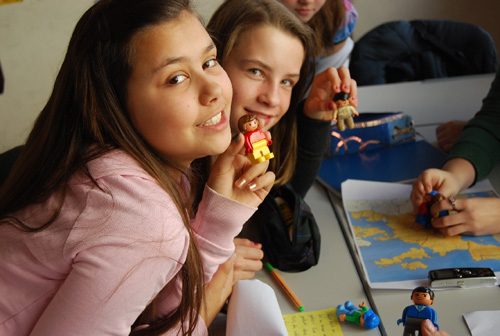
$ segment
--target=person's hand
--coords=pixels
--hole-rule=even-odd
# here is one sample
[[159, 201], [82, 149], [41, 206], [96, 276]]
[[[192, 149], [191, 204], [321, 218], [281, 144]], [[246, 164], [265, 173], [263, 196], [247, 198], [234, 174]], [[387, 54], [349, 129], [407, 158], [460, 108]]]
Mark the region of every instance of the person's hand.
[[422, 322], [421, 326], [422, 336], [450, 336], [447, 332], [440, 330], [439, 332], [437, 329], [434, 325], [430, 320], [427, 319]]
[[262, 250], [262, 245], [258, 243], [255, 243], [247, 239], [236, 238], [234, 239], [235, 249], [235, 253], [237, 254], [237, 258], [234, 265], [234, 281], [252, 279], [255, 275], [256, 272], [263, 268], [262, 258], [265, 256]]
[[453, 145], [456, 141], [462, 131], [467, 122], [465, 121], [453, 120], [439, 125], [436, 129], [436, 136], [439, 148], [445, 152], [449, 152]]
[[425, 201], [425, 195], [434, 190], [439, 192], [447, 197], [457, 194], [460, 190], [456, 177], [450, 172], [444, 170], [431, 168], [433, 169], [428, 169], [421, 173], [419, 177], [414, 181], [410, 197], [414, 208], [414, 213], [416, 214], [420, 208], [421, 204]]
[[209, 326], [213, 321], [222, 308], [232, 292], [232, 287], [234, 283], [233, 276], [234, 272], [234, 264], [237, 258], [236, 254], [233, 254], [230, 259], [223, 264], [221, 264], [211, 280], [204, 287], [205, 290], [203, 300], [199, 314], [203, 319], [206, 325]]
[[[456, 199], [455, 204], [456, 213], [450, 213], [449, 215], [432, 219], [432, 226], [445, 236], [466, 235], [471, 235], [475, 236], [495, 234], [500, 233], [500, 225], [497, 223], [500, 216], [500, 199], [491, 197], [485, 198], [478, 198]], [[431, 209], [431, 214], [439, 213], [439, 211], [452, 209], [451, 202], [447, 199], [433, 205]]]
[[357, 95], [357, 84], [355, 80], [351, 79], [349, 71], [347, 67], [342, 67], [338, 69], [330, 67], [316, 76], [313, 81], [311, 90], [304, 106], [304, 114], [310, 118], [320, 120], [331, 120], [333, 116], [333, 112], [337, 107], [333, 99], [336, 93], [343, 92], [349, 93], [349, 103], [356, 108], [358, 106]]
[[415, 214], [418, 213], [421, 204], [424, 202], [425, 194], [429, 193], [434, 190], [448, 198], [456, 195], [462, 190], [470, 186], [475, 179], [475, 167], [468, 161], [461, 158], [455, 158], [446, 162], [442, 169], [428, 169], [421, 173], [415, 182], [414, 181], [410, 198], [413, 204]]
[[258, 207], [267, 195], [274, 183], [275, 177], [274, 172], [266, 172], [270, 162], [266, 161], [252, 166], [249, 160], [244, 154], [243, 147], [244, 143], [242, 134], [238, 134], [237, 141], [232, 141], [227, 150], [218, 157], [211, 171], [207, 184], [215, 191], [222, 195], [249, 206]]

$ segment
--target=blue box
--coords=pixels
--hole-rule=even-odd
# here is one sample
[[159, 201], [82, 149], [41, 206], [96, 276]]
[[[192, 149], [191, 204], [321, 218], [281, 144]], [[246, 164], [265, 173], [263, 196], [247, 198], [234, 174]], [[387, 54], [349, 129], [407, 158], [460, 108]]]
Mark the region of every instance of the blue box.
[[384, 147], [397, 145], [403, 143], [414, 142], [416, 134], [412, 117], [401, 112], [385, 112], [381, 113], [362, 113], [358, 116], [354, 117], [355, 125], [354, 129], [346, 129], [341, 133], [334, 124], [331, 130], [331, 156], [336, 156], [353, 153]]

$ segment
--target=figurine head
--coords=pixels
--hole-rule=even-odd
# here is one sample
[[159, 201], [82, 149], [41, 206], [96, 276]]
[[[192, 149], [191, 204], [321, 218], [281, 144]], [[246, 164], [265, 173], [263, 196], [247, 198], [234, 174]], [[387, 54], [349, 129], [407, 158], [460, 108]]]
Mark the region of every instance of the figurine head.
[[362, 326], [366, 329], [371, 329], [375, 328], [379, 325], [380, 321], [380, 318], [374, 313], [372, 309], [370, 309], [362, 315], [361, 318], [360, 322]]
[[428, 306], [432, 305], [432, 304], [434, 300], [434, 293], [430, 288], [426, 287], [418, 287], [413, 290], [411, 297], [411, 299], [415, 305], [423, 305]]
[[240, 131], [240, 132], [245, 133], [251, 132], [255, 130], [260, 128], [260, 124], [259, 119], [255, 116], [257, 115], [249, 114], [244, 114], [238, 121], [238, 127]]
[[349, 94], [345, 92], [340, 92], [334, 95], [333, 101], [339, 106], [337, 107], [344, 107], [349, 105]]
[[431, 206], [435, 203], [439, 202], [445, 199], [445, 197], [444, 195], [439, 193], [436, 191], [432, 191], [428, 194], [430, 195], [430, 200], [429, 202]]

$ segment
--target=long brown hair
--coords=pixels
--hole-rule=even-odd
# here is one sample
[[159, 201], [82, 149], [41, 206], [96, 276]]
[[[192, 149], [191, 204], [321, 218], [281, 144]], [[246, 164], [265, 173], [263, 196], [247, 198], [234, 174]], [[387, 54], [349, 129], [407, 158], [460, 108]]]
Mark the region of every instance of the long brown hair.
[[344, 0], [326, 0], [325, 4], [322, 7], [309, 21], [308, 25], [315, 31], [316, 41], [319, 47], [316, 56], [322, 56], [320, 55], [324, 50], [334, 46], [334, 38], [337, 31], [346, 17], [346, 10]]
[[220, 61], [223, 67], [225, 62], [238, 42], [241, 35], [248, 30], [264, 25], [269, 25], [298, 38], [304, 47], [305, 58], [300, 71], [300, 78], [297, 84], [293, 87], [291, 102], [289, 109], [277, 124], [272, 127], [270, 131], [272, 135], [274, 159], [270, 163], [270, 168], [276, 175], [275, 186], [285, 185], [293, 175], [297, 158], [297, 138], [296, 111], [300, 102], [303, 98], [308, 85], [307, 79], [314, 70], [314, 65], [310, 61], [314, 55], [315, 45], [314, 34], [310, 29], [283, 5], [275, 0], [227, 0], [215, 11], [206, 28], [212, 36], [217, 47]]
[[[25, 231], [39, 231], [50, 225], [57, 218], [65, 198], [66, 186], [71, 176], [78, 172], [84, 172], [98, 188], [98, 183], [92, 178], [87, 167], [88, 162], [115, 148], [122, 149], [137, 161], [159, 184], [172, 199], [183, 219], [185, 226], [191, 237], [187, 258], [181, 270], [183, 286], [180, 306], [167, 320], [154, 321], [154, 301], [138, 319], [137, 323], [148, 323], [150, 327], [134, 334], [159, 334], [179, 323], [188, 326], [183, 334], [191, 334], [195, 327], [203, 293], [203, 276], [200, 256], [193, 238], [186, 209], [191, 206], [185, 203], [186, 197], [180, 193], [177, 178], [182, 169], [158, 154], [136, 130], [130, 120], [125, 103], [126, 86], [134, 67], [136, 54], [131, 42], [136, 34], [149, 28], [178, 18], [184, 10], [193, 13], [189, 0], [101, 0], [88, 10], [78, 22], [72, 35], [64, 61], [56, 79], [52, 93], [46, 105], [41, 112], [9, 177], [0, 190], [0, 222], [12, 224]], [[59, 200], [58, 206], [44, 225], [36, 228], [29, 227], [10, 215], [31, 204], [45, 201], [52, 193], [57, 193]]]

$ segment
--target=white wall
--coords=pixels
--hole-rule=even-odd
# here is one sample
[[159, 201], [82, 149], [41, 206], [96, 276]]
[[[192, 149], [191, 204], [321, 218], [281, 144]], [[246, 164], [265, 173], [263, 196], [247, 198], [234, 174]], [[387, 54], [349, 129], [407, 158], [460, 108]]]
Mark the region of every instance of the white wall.
[[34, 120], [47, 100], [58, 70], [63, 58], [69, 38], [78, 19], [93, 1], [89, 0], [23, 0], [25, 1], [0, 6], [0, 59], [5, 80], [4, 94], [0, 94], [0, 152], [22, 143], [28, 134]]
[[[82, 14], [95, 1], [91, 0], [22, 0], [24, 1], [0, 6], [0, 59], [5, 79], [5, 91], [0, 96], [0, 153], [24, 142], [37, 115], [45, 103], [50, 93], [74, 26]], [[444, 19], [454, 19], [478, 24], [491, 33], [496, 40], [496, 44], [500, 47], [500, 0], [352, 0], [358, 11], [360, 16], [354, 35], [355, 40], [370, 29], [383, 22], [399, 19], [433, 18]], [[214, 10], [224, 0], [192, 0], [206, 23]]]

